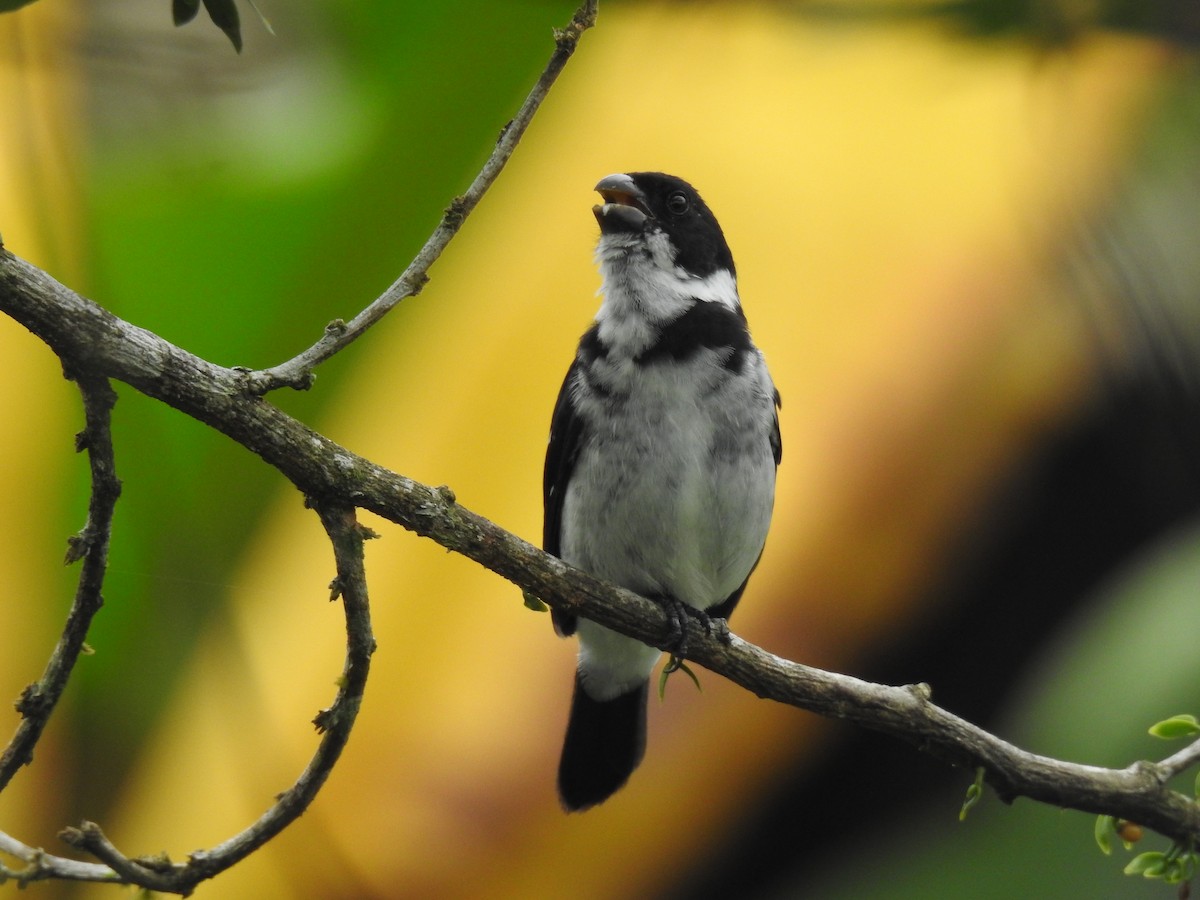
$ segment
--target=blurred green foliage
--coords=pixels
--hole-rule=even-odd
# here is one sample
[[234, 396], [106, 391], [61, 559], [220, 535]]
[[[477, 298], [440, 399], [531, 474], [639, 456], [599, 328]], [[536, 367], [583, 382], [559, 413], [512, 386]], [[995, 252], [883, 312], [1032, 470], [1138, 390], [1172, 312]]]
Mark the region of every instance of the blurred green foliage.
[[[1178, 710], [1195, 706], [1200, 667], [1194, 630], [1196, 585], [1200, 582], [1200, 532], [1194, 529], [1164, 541], [1097, 597], [1096, 601], [1024, 677], [1012, 700], [1008, 721], [996, 733], [1033, 752], [1087, 764], [1122, 767], [1135, 760], [1164, 758], [1176, 749], [1147, 734], [1147, 709], [1165, 718]], [[1175, 890], [1153, 881], [1121, 874], [1133, 855], [1117, 850], [1110, 860], [1097, 851], [1095, 817], [1020, 800], [1008, 807], [987, 790], [962, 823], [956, 815], [960, 796], [947, 791], [942, 804], [931, 801], [906, 822], [902, 833], [868, 828], [857, 843], [873, 847], [870, 864], [851, 869], [841, 856], [817, 882], [807, 882], [809, 895], [829, 900], [867, 896], [881, 900], [913, 900], [932, 897], [1027, 898], [1171, 898]], [[1148, 833], [1133, 852], [1166, 853], [1170, 842]], [[1190, 793], [1195, 772], [1177, 777], [1175, 789]]]
[[[211, 65], [231, 80], [214, 100], [186, 79], [154, 97], [164, 114], [137, 118], [121, 108], [122, 99], [92, 111], [96, 123], [85, 190], [91, 278], [79, 288], [120, 315], [220, 365], [270, 366], [317, 340], [327, 320], [352, 316], [397, 276], [437, 222], [442, 208], [465, 187], [552, 50], [552, 27], [570, 17], [571, 2], [426, 4], [378, 2], [318, 4], [306, 29], [281, 18], [275, 24], [289, 41], [307, 40], [312, 63], [337, 69], [340, 95], [310, 103], [304, 97], [326, 90], [315, 76], [267, 70], [288, 83], [281, 92], [308, 112], [295, 137], [272, 138], [270, 121], [255, 123], [255, 110], [238, 111], [237, 78], [264, 78], [254, 66], [272, 51], [264, 36], [237, 59], [189, 62], [206, 73]], [[126, 487], [118, 510], [104, 610], [89, 639], [97, 651], [80, 670], [70, 696], [75, 745], [90, 747], [82, 803], [91, 815], [102, 815], [166, 702], [201, 627], [218, 617], [234, 570], [267, 502], [291, 490], [278, 475], [211, 430], [120, 385], [115, 417], [117, 466]], [[303, 395], [278, 393], [270, 399], [312, 423], [337, 396], [340, 374], [355, 361], [350, 352], [319, 369], [317, 388]], [[76, 530], [87, 492], [82, 467], [62, 510], [63, 534]], [[273, 159], [246, 161], [256, 141], [268, 144]], [[383, 328], [403, 328], [402, 309]]]

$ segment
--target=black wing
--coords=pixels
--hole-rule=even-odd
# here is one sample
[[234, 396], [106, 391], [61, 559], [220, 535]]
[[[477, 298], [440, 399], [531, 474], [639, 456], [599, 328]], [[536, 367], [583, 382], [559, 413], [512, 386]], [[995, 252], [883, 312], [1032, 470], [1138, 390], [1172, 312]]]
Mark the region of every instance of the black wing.
[[[543, 547], [549, 553], [561, 557], [562, 518], [565, 495], [583, 443], [584, 422], [577, 412], [572, 396], [572, 387], [582, 365], [577, 357], [568, 370], [556, 402], [552, 418], [543, 479], [544, 519]], [[552, 609], [552, 619], [556, 631], [563, 637], [575, 633], [576, 617], [572, 614]]]
[[778, 468], [782, 457], [782, 445], [778, 412], [781, 407], [781, 396], [777, 388], [774, 392], [774, 399], [775, 413], [772, 432], [770, 438], [775, 463]]

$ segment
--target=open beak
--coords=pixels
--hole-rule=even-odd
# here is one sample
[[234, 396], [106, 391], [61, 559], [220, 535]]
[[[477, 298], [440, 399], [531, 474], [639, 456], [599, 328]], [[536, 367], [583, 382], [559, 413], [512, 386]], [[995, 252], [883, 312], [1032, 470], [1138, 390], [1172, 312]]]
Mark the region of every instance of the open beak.
[[631, 232], [641, 231], [647, 219], [653, 216], [646, 202], [645, 195], [627, 174], [612, 174], [599, 181], [594, 189], [603, 197], [604, 203], [595, 205], [593, 209], [602, 233]]

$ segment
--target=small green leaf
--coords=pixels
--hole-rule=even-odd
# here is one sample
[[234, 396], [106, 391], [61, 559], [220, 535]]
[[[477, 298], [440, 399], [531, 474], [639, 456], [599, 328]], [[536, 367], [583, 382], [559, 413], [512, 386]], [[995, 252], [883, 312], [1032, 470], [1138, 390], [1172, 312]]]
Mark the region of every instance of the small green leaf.
[[1167, 862], [1164, 852], [1150, 851], [1141, 854], [1134, 858], [1124, 869], [1124, 873], [1128, 875], [1140, 875], [1149, 879], [1161, 878]]
[[959, 813], [959, 820], [964, 822], [970, 809], [977, 803], [981, 796], [982, 792], [978, 785], [973, 784], [968, 787], [965, 798]]
[[1189, 853], [1180, 858], [1183, 874], [1183, 880], [1189, 881], [1194, 877], [1196, 869], [1197, 857], [1196, 853]]
[[529, 609], [536, 612], [544, 612], [548, 611], [547, 605], [537, 597], [528, 591], [522, 591], [524, 605]]
[[1115, 817], [1108, 815], [1101, 815], [1097, 817], [1094, 832], [1095, 840], [1100, 849], [1106, 856], [1112, 854], [1112, 838], [1115, 834]]
[[1200, 800], [1200, 771], [1198, 771], [1196, 777], [1194, 785], [1194, 795]]
[[1185, 875], [1185, 869], [1183, 863], [1180, 859], [1169, 860], [1162, 875], [1163, 880], [1168, 884], [1178, 884], [1186, 880]]
[[698, 692], [702, 692], [702, 687], [696, 674], [685, 664], [681, 664], [680, 667], [681, 671], [689, 677], [694, 685]]
[[1154, 725], [1148, 730], [1151, 735], [1164, 739], [1173, 739], [1200, 735], [1200, 723], [1194, 715], [1189, 714], [1175, 715]]
[[698, 691], [702, 691], [702, 687], [696, 675], [681, 658], [672, 655], [661, 671], [658, 686], [658, 690], [660, 701], [665, 699], [665, 690], [668, 678], [677, 671], [681, 671], [690, 678]]
[[976, 777], [973, 783], [968, 787], [965, 798], [959, 813], [959, 821], [964, 821], [969, 811], [979, 800], [982, 796], [983, 792], [983, 783], [985, 772], [983, 766], [976, 769]]

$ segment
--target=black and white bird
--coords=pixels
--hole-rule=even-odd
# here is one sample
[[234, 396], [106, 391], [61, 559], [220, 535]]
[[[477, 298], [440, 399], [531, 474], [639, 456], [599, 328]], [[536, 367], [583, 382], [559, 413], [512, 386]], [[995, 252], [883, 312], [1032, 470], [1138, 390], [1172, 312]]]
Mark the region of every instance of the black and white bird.
[[[544, 474], [545, 549], [572, 565], [663, 604], [678, 617], [685, 605], [716, 619], [729, 617], [762, 553], [773, 508], [776, 469], [781, 457], [777, 393], [760, 350], [752, 343], [738, 295], [733, 258], [717, 221], [696, 190], [679, 178], [653, 171], [605, 176], [596, 187], [604, 202], [592, 207], [601, 231], [596, 257], [603, 278], [601, 306], [592, 327], [583, 335], [555, 405]], [[579, 635], [580, 651], [571, 710], [558, 775], [559, 796], [566, 811], [582, 810], [602, 802], [623, 786], [644, 755], [649, 679], [661, 651], [556, 609], [552, 620], [560, 636]]]

